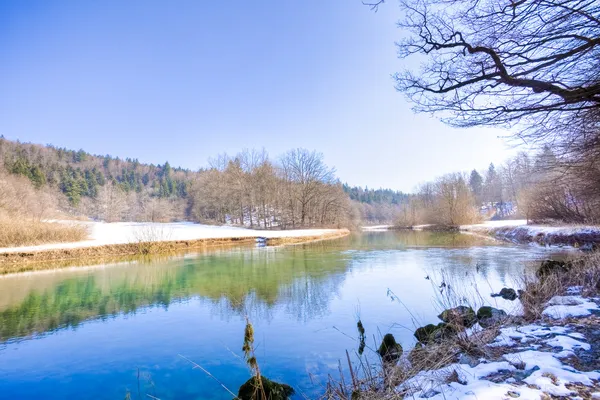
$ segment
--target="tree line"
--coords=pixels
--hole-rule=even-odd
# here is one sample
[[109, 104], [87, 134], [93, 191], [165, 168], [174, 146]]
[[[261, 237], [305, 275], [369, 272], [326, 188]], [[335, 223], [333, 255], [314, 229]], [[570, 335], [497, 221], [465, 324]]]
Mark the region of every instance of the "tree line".
[[[597, 192], [587, 190], [587, 176], [574, 177], [568, 165], [561, 165], [560, 156], [549, 147], [545, 147], [532, 155], [526, 152], [521, 152], [496, 167], [492, 162], [484, 172], [474, 169], [469, 173], [453, 173], [442, 176], [435, 180], [419, 185], [413, 194], [409, 195], [407, 201], [402, 203], [396, 216], [396, 223], [401, 226], [412, 226], [421, 224], [458, 225], [474, 223], [486, 219], [505, 219], [524, 218], [531, 222], [542, 223], [556, 221], [579, 223], [598, 223], [600, 219], [600, 198]], [[599, 179], [594, 174], [593, 179]]]
[[595, 223], [600, 220], [600, 200], [597, 157], [587, 146], [581, 152], [580, 165], [575, 165], [557, 149], [546, 146], [534, 155], [522, 152], [498, 166], [491, 164], [486, 170], [447, 174], [433, 181], [420, 185], [411, 194], [387, 189], [372, 189], [342, 185], [335, 176], [335, 170], [324, 163], [322, 154], [302, 149], [290, 150], [273, 161], [265, 151], [245, 150], [233, 156], [224, 154], [209, 161], [209, 167], [196, 171], [170, 167], [168, 162], [163, 165], [142, 164], [137, 160], [92, 155], [81, 150], [77, 151], [10, 141], [0, 137], [0, 178], [3, 188], [0, 198], [0, 214], [25, 215], [40, 219], [57, 210], [107, 221], [149, 221], [160, 222], [184, 220], [272, 229], [325, 226], [355, 226], [359, 224], [396, 224], [406, 226], [425, 224], [458, 225], [489, 218], [526, 218], [533, 221], [556, 220], [581, 223]]
[[367, 224], [392, 224], [395, 222], [403, 204], [407, 202], [410, 196], [409, 194], [389, 189], [373, 189], [358, 187], [354, 187], [344, 184], [343, 189], [349, 196], [352, 201], [353, 209], [353, 215], [360, 221]]
[[27, 182], [36, 190], [53, 198], [51, 203], [64, 211], [107, 221], [156, 221], [191, 220], [208, 223], [226, 223], [265, 228], [290, 228], [316, 226], [348, 226], [351, 222], [352, 208], [350, 200], [335, 176], [335, 170], [324, 163], [322, 154], [304, 149], [292, 149], [273, 161], [265, 151], [245, 150], [233, 156], [222, 155], [210, 161], [209, 167], [196, 171], [173, 167], [167, 162], [163, 165], [144, 164], [135, 159], [121, 159], [109, 156], [92, 155], [82, 150], [74, 151], [55, 147], [16, 142], [0, 138], [0, 174], [12, 182], [12, 186], [21, 187]]

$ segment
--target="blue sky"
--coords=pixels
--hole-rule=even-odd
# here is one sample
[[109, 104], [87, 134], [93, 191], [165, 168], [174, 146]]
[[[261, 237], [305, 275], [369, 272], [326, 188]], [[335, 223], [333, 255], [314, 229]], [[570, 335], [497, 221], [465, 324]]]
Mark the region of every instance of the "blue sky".
[[0, 133], [10, 139], [86, 150], [92, 153], [136, 158], [144, 162], [162, 163], [167, 160], [172, 164], [194, 169], [207, 164], [208, 158], [224, 152], [234, 153], [244, 148], [266, 148], [272, 156], [298, 146], [323, 152], [327, 163], [336, 167], [340, 180], [356, 185], [411, 190], [416, 184], [447, 172], [487, 167], [490, 161], [499, 163], [511, 152], [499, 137], [507, 132], [477, 128], [459, 130], [445, 126], [433, 116], [412, 114], [411, 105], [395, 90], [390, 75], [406, 66], [397, 58], [394, 42], [402, 33], [394, 26], [400, 12], [392, 0], [374, 14], [358, 0], [246, 1], [157, 1], [153, 0], [99, 1], [3, 0], [0, 5]]

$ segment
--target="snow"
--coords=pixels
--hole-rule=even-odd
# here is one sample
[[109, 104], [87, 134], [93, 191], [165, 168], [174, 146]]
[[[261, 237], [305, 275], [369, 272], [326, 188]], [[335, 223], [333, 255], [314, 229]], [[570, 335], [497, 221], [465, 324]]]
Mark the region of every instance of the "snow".
[[[425, 398], [437, 400], [456, 399], [472, 399], [505, 398], [536, 399], [545, 398], [549, 395], [573, 398], [580, 398], [568, 386], [575, 383], [594, 388], [600, 378], [600, 372], [596, 371], [588, 372], [580, 371], [564, 363], [561, 359], [574, 355], [575, 350], [587, 351], [592, 349], [582, 333], [572, 331], [573, 326], [554, 326], [543, 323], [521, 326], [508, 326], [500, 329], [500, 333], [489, 346], [510, 346], [512, 351], [492, 361], [484, 360], [478, 365], [473, 367], [461, 364], [452, 364], [440, 369], [423, 371], [399, 385], [396, 389], [408, 398]], [[578, 296], [557, 296], [548, 303], [547, 310], [557, 306], [564, 307], [581, 307], [590, 309], [597, 306], [591, 301]], [[458, 376], [459, 382], [447, 379], [455, 372]], [[591, 398], [600, 398], [600, 393], [595, 392]]]
[[146, 241], [164, 241], [210, 239], [241, 238], [259, 237], [274, 238], [320, 236], [343, 231], [335, 229], [314, 229], [267, 231], [249, 229], [230, 226], [219, 226], [205, 225], [186, 222], [172, 223], [150, 223], [118, 222], [114, 223], [69, 221], [64, 223], [80, 224], [89, 228], [89, 239], [84, 241], [69, 243], [59, 243], [9, 248], [0, 248], [0, 253], [15, 252], [81, 248]]
[[415, 230], [423, 230], [432, 226], [434, 225], [430, 224], [422, 224], [420, 225], [416, 225], [412, 226], [412, 229]]
[[[600, 379], [600, 372], [582, 372], [562, 363], [555, 353], [528, 349], [523, 351], [505, 354], [502, 361], [485, 362], [473, 367], [461, 364], [453, 364], [438, 370], [423, 371], [398, 386], [397, 390], [407, 393], [413, 398], [427, 398], [436, 400], [449, 399], [463, 399], [506, 398], [509, 392], [516, 394], [522, 399], [540, 399], [544, 393], [559, 396], [572, 396], [574, 392], [565, 386], [572, 383], [580, 383], [587, 386], [592, 386], [594, 382]], [[589, 344], [575, 340], [568, 336], [558, 335], [544, 342], [548, 345], [557, 344], [564, 349], [572, 349], [579, 347], [585, 350], [590, 348]], [[507, 375], [516, 374], [526, 372], [531, 374], [521, 381], [532, 386], [528, 387], [521, 384], [514, 377], [510, 376], [503, 381], [498, 383], [487, 380], [491, 376], [503, 373]], [[547, 334], [552, 330], [536, 325], [521, 327], [520, 331], [539, 334]], [[461, 382], [449, 382], [445, 381], [455, 370]], [[523, 332], [515, 331], [509, 331], [507, 327], [505, 332], [518, 332], [522, 337], [527, 337]], [[519, 371], [516, 366], [524, 370]]]
[[591, 346], [587, 343], [580, 341], [568, 336], [557, 336], [550, 340], [546, 341], [546, 344], [551, 345], [549, 346], [560, 348], [565, 351], [571, 351], [571, 352], [577, 348], [580, 348], [584, 350], [590, 350]]
[[566, 289], [566, 293], [571, 295], [575, 295], [580, 294], [583, 289], [583, 286], [571, 286]]
[[484, 330], [479, 323], [477, 323], [471, 327], [466, 329], [464, 333], [466, 337], [468, 337], [480, 332], [481, 332]]
[[587, 386], [593, 385], [592, 379], [597, 380], [600, 376], [598, 372], [582, 372], [564, 364], [551, 353], [532, 350], [527, 351], [505, 355], [505, 359], [511, 359], [516, 362], [524, 362], [526, 370], [536, 369], [531, 375], [524, 380], [526, 383], [539, 386], [542, 391], [557, 396], [568, 396], [573, 392], [564, 386], [569, 383], [581, 383]]
[[500, 238], [517, 242], [521, 242], [525, 240], [547, 245], [556, 244], [572, 244], [576, 242], [580, 245], [585, 245], [589, 242], [597, 241], [600, 236], [600, 226], [585, 226], [581, 225], [561, 226], [533, 225], [527, 225], [527, 220], [501, 220], [499, 221], [487, 221], [481, 224], [465, 225], [459, 227], [462, 231], [494, 235]]
[[532, 325], [520, 326], [512, 326], [500, 329], [500, 333], [493, 343], [489, 344], [490, 347], [509, 346], [514, 346], [518, 344], [525, 344], [528, 342], [551, 335], [560, 334], [565, 334], [569, 331], [564, 327], [556, 326], [547, 327], [533, 324]]
[[[540, 400], [540, 394], [538, 390], [517, 386], [511, 383], [496, 383], [486, 380], [485, 377], [504, 371], [516, 371], [515, 367], [505, 360], [499, 362], [483, 363], [474, 367], [458, 364], [452, 364], [442, 369], [433, 371], [424, 371], [400, 385], [397, 389], [407, 392], [409, 398], [427, 398], [435, 400], [456, 399], [503, 399], [509, 391], [518, 393], [520, 399]], [[463, 383], [454, 382], [444, 383], [445, 379], [455, 370]]]
[[528, 225], [526, 220], [499, 220], [495, 221], [485, 221], [484, 223], [459, 226], [461, 230], [472, 231], [490, 231], [495, 229], [512, 227], [525, 229], [533, 236], [540, 234], [558, 234], [567, 235], [583, 233], [594, 233], [600, 231], [600, 227], [594, 226], [585, 226], [581, 225], [567, 226], [569, 225], [561, 226], [533, 225]]
[[[516, 368], [505, 361], [500, 362], [488, 363], [483, 363], [473, 367], [461, 364], [452, 364], [439, 370], [423, 371], [400, 385], [397, 389], [401, 391], [406, 391], [410, 398], [448, 399], [446, 398], [500, 398], [507, 391], [500, 385], [480, 379], [484, 377], [505, 370], [515, 370]], [[445, 379], [453, 373], [455, 370], [463, 384], [456, 382], [444, 384]]]
[[559, 319], [569, 317], [577, 317], [590, 315], [592, 310], [598, 310], [599, 308], [597, 304], [580, 296], [555, 296], [547, 303], [548, 307], [543, 311], [543, 315], [547, 316], [554, 319]]
[[393, 228], [393, 225], [374, 225], [372, 226], [364, 226], [360, 228], [364, 231], [371, 232], [376, 232], [387, 231], [392, 228]]
[[509, 227], [523, 226], [527, 225], [527, 220], [498, 220], [496, 221], [485, 221], [484, 223], [478, 224], [466, 225], [460, 226], [460, 230], [477, 230], [494, 228]]

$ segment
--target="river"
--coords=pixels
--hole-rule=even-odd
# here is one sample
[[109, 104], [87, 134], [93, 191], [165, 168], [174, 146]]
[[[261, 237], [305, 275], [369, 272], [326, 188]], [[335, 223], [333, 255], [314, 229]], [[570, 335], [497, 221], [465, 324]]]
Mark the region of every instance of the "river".
[[341, 239], [286, 247], [243, 247], [182, 256], [80, 268], [67, 268], [0, 277], [0, 399], [124, 399], [128, 392], [132, 399], [147, 398], [147, 393], [163, 400], [186, 399], [232, 399], [217, 381], [182, 357], [194, 361], [234, 392], [250, 377], [241, 352], [246, 316], [254, 326], [257, 358], [264, 376], [292, 385], [299, 394], [312, 398], [323, 392], [329, 374], [337, 378], [339, 360], [347, 371], [346, 350], [357, 360], [357, 321], [360, 317], [367, 332], [367, 355], [384, 333], [392, 332], [406, 350], [414, 346], [414, 327], [436, 321], [445, 299], [493, 306], [518, 312], [519, 304], [488, 296], [505, 286], [518, 287], [519, 277], [556, 251], [541, 247], [510, 245], [467, 234], [406, 231], [365, 233]]

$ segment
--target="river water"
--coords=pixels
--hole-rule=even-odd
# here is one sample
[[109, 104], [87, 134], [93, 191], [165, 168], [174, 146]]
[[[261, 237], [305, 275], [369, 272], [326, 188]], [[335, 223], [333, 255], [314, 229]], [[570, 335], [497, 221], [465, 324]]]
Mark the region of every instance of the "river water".
[[[553, 252], [541, 247], [511, 245], [461, 233], [406, 232], [370, 232], [337, 240], [287, 247], [244, 247], [183, 256], [81, 268], [69, 268], [0, 277], [0, 399], [124, 399], [129, 392], [131, 399], [156, 397], [162, 399], [232, 399], [220, 383], [237, 393], [238, 387], [250, 377], [241, 352], [246, 316], [254, 325], [256, 353], [263, 375], [292, 385], [301, 396], [314, 398], [324, 390], [328, 375], [339, 377], [338, 364], [341, 359], [347, 371], [346, 349], [356, 361], [358, 344], [356, 323], [359, 317], [367, 330], [367, 355], [385, 333], [392, 332], [405, 349], [411, 349], [415, 342], [412, 335], [416, 326], [436, 322], [444, 303], [466, 301], [477, 306], [486, 304], [518, 312], [519, 304], [488, 296], [505, 286], [517, 288], [519, 277]], [[213, 378], [185, 359], [193, 361], [210, 373]]]

